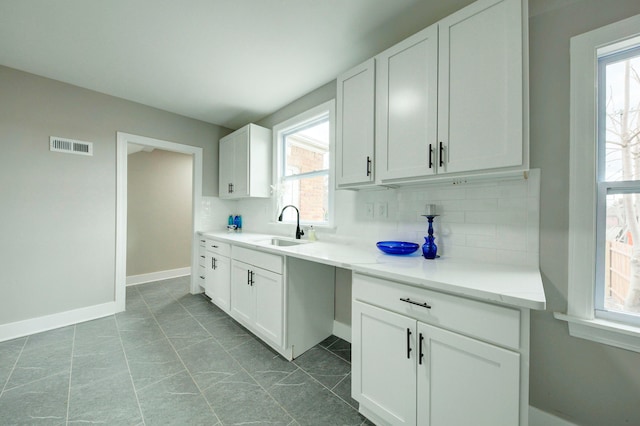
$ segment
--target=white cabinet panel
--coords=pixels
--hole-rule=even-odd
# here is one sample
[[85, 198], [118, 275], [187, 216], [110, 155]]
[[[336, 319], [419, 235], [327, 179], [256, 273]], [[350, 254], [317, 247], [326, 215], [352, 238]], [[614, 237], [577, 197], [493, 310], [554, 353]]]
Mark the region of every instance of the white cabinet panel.
[[418, 341], [423, 338], [421, 349], [423, 357], [419, 359], [417, 392], [418, 398], [418, 425], [433, 426], [465, 425], [484, 426], [506, 426], [517, 425], [519, 421], [519, 354], [438, 328], [418, 322]]
[[438, 26], [433, 25], [387, 50], [376, 57], [377, 63], [377, 95], [376, 100], [377, 118], [376, 122], [377, 164], [378, 178], [382, 180], [409, 178], [432, 175], [435, 171], [434, 160], [437, 138]]
[[485, 169], [501, 168], [523, 165], [523, 60], [522, 13], [520, 0], [481, 0], [439, 22], [439, 125], [438, 138], [447, 146], [445, 166], [446, 173], [454, 173]]
[[353, 323], [352, 334], [352, 389], [360, 403], [361, 407], [365, 407], [382, 419], [394, 425], [416, 425], [416, 367], [414, 350], [416, 321], [410, 318], [387, 311], [370, 305], [355, 301], [352, 306]]
[[209, 280], [209, 272], [207, 275], [207, 280], [206, 293], [212, 300], [212, 302], [226, 312], [229, 312], [230, 306], [230, 294], [231, 290], [230, 285], [231, 274], [230, 265], [230, 260], [228, 257], [217, 255], [213, 255], [213, 270], [211, 271], [211, 280]]
[[256, 297], [255, 320], [255, 324], [258, 333], [271, 342], [278, 346], [282, 346], [283, 328], [283, 320], [284, 312], [283, 305], [284, 295], [283, 276], [276, 273], [258, 268], [252, 268], [253, 289]]
[[374, 179], [374, 135], [375, 105], [375, 60], [371, 59], [338, 77], [337, 82], [337, 117], [336, 146], [337, 150], [336, 161], [336, 178], [338, 187], [346, 187], [371, 183]]
[[242, 262], [234, 260], [231, 263], [231, 315], [237, 320], [246, 324], [251, 324], [253, 321], [255, 306], [255, 299], [250, 282], [250, 274], [251, 266]]

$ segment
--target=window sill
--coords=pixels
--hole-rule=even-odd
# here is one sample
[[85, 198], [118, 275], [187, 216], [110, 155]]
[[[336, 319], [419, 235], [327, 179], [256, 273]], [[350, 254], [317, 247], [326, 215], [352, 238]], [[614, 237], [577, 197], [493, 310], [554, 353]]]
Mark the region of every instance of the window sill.
[[554, 317], [559, 320], [566, 321], [569, 327], [569, 334], [572, 336], [636, 352], [640, 352], [640, 327], [636, 327], [602, 319], [586, 319], [555, 312]]

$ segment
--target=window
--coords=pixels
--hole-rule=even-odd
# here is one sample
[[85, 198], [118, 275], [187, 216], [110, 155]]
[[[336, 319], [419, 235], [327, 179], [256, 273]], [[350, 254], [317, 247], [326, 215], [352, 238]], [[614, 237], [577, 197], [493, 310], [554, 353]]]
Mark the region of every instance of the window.
[[569, 218], [569, 286], [567, 314], [556, 314], [556, 318], [568, 321], [571, 335], [640, 352], [640, 306], [635, 302], [640, 293], [640, 140], [638, 140], [640, 128], [640, 15], [571, 38], [571, 156]]
[[620, 50], [598, 52], [598, 96], [597, 103], [598, 117], [597, 126], [598, 130], [597, 177], [598, 185], [597, 208], [597, 241], [595, 301], [595, 316], [640, 325], [640, 39], [637, 46]]
[[[332, 159], [334, 119], [334, 101], [330, 101], [273, 127], [277, 162], [275, 168], [276, 172], [274, 188], [274, 196], [277, 212], [276, 217], [285, 205], [294, 205], [299, 209], [301, 223], [312, 225], [331, 226], [333, 221], [332, 206], [333, 199], [332, 180]], [[292, 209], [286, 209], [283, 216], [283, 221], [292, 223], [296, 222], [296, 212]]]

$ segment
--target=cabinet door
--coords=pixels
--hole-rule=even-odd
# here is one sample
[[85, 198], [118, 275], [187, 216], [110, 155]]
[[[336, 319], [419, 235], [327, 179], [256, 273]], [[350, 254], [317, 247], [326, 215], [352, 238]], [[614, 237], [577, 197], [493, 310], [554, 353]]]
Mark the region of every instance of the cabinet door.
[[234, 132], [234, 145], [235, 149], [233, 165], [234, 170], [233, 177], [233, 197], [236, 198], [249, 196], [249, 175], [250, 153], [250, 138], [249, 127], [247, 126]]
[[242, 262], [233, 260], [231, 263], [231, 313], [232, 317], [248, 326], [253, 323], [253, 313], [255, 310], [255, 296], [250, 281], [250, 274], [251, 266]]
[[214, 283], [216, 279], [215, 273], [214, 262], [215, 255], [210, 252], [206, 252], [205, 259], [205, 294], [213, 300], [214, 296]]
[[446, 172], [451, 173], [523, 165], [523, 48], [521, 0], [480, 0], [439, 22], [439, 120], [438, 137], [446, 146]]
[[373, 182], [374, 176], [373, 164], [374, 160], [375, 80], [375, 59], [371, 59], [338, 77], [337, 82], [337, 96], [336, 171], [336, 179], [339, 187], [369, 183]]
[[423, 354], [422, 358], [418, 360], [418, 378], [417, 389], [418, 425], [439, 426], [462, 425], [486, 426], [515, 425], [519, 424], [519, 354], [445, 330], [418, 322], [418, 359]]
[[252, 267], [252, 289], [255, 293], [256, 304], [254, 320], [257, 331], [262, 337], [270, 341], [278, 346], [282, 346], [284, 308], [283, 310], [284, 295], [283, 276], [260, 268]]
[[233, 136], [229, 136], [220, 140], [219, 147], [219, 198], [232, 198], [231, 185], [233, 182], [235, 155], [234, 140]]
[[387, 50], [376, 57], [377, 68], [376, 99], [376, 140], [378, 148], [377, 156], [376, 176], [382, 180], [413, 178], [432, 175], [437, 169], [437, 118], [438, 26], [433, 25]]
[[416, 425], [416, 419], [416, 332], [416, 320], [357, 301], [352, 302], [352, 396], [359, 401], [361, 409], [366, 408], [385, 422], [395, 425]]
[[230, 281], [231, 277], [230, 260], [228, 257], [216, 255], [214, 256], [213, 281], [211, 284], [212, 288], [212, 294], [207, 293], [214, 303], [219, 307], [226, 312], [229, 312], [230, 306]]

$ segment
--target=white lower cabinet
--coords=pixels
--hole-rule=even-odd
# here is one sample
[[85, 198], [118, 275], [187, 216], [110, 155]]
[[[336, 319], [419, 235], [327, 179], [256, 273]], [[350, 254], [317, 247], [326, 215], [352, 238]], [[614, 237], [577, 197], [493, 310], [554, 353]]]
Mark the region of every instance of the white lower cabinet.
[[224, 311], [228, 313], [230, 308], [230, 258], [229, 258], [231, 247], [229, 244], [223, 243], [215, 240], [205, 239], [205, 245], [206, 253], [204, 258], [206, 271], [205, 276], [205, 294], [212, 299], [210, 300]]
[[214, 254], [209, 257], [208, 262], [209, 269], [206, 275], [206, 281], [205, 294], [211, 298], [212, 302], [226, 312], [229, 312], [230, 306], [230, 258], [228, 257]]
[[[526, 425], [527, 421], [521, 410], [527, 410], [528, 345], [519, 343], [523, 330], [520, 310], [443, 294], [363, 275], [354, 274], [352, 314], [352, 395], [360, 404], [360, 411], [376, 424], [447, 426], [453, 425], [496, 426]], [[528, 328], [528, 311], [525, 323]]]
[[232, 263], [232, 315], [238, 320], [251, 328], [263, 338], [278, 346], [282, 346], [283, 320], [283, 294], [284, 288], [282, 275], [235, 260]]
[[[234, 258], [231, 263], [231, 315], [237, 320], [250, 329], [264, 340], [278, 347], [283, 346], [284, 290], [284, 284], [282, 272], [282, 260], [280, 256], [262, 253], [253, 251], [254, 255], [250, 254], [251, 250], [244, 249], [239, 251], [241, 260]], [[246, 258], [252, 259], [251, 263], [245, 262]], [[273, 270], [265, 269], [262, 265], [268, 267]], [[243, 256], [247, 251], [250, 256]]]

